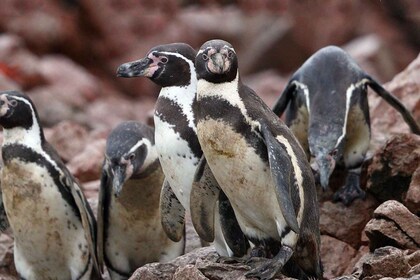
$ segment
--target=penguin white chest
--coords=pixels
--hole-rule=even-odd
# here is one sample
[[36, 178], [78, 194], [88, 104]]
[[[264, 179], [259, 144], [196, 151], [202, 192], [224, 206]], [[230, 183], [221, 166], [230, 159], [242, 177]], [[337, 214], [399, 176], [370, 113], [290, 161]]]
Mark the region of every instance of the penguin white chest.
[[272, 178], [268, 162], [263, 161], [242, 135], [234, 130], [223, 122], [209, 119], [211, 120], [200, 121], [197, 126], [199, 140], [209, 165], [221, 187], [229, 199], [234, 209], [239, 224], [246, 235], [261, 238], [279, 238], [276, 222], [286, 225], [279, 207], [274, 189], [274, 182]]
[[155, 143], [156, 149], [159, 155], [159, 159], [166, 178], [170, 184], [175, 194], [185, 209], [189, 209], [189, 202], [191, 189], [195, 171], [199, 160], [193, 153], [190, 148], [188, 142], [181, 138], [180, 134], [175, 130], [175, 126], [160, 119], [160, 118], [156, 116], [154, 117], [155, 127]]
[[15, 237], [15, 262], [18, 272], [26, 279], [38, 278], [51, 279], [69, 279], [80, 275], [72, 275], [77, 271], [83, 271], [88, 264], [90, 256], [87, 243], [82, 225], [71, 206], [65, 201], [47, 170], [33, 163], [26, 163], [13, 160], [2, 169], [2, 189], [5, 208]]

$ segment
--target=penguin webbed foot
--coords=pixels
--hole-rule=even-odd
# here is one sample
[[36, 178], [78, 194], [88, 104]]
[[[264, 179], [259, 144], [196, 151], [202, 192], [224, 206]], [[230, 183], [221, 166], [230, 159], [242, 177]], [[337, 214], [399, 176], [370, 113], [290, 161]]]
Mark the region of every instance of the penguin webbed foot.
[[275, 276], [283, 267], [288, 261], [292, 255], [293, 251], [290, 247], [286, 246], [282, 246], [280, 250], [276, 256], [272, 259], [268, 259], [256, 257], [251, 257], [248, 261], [249, 264], [253, 263], [259, 265], [254, 268], [245, 274], [245, 277], [249, 278], [253, 277], [264, 280], [268, 280], [274, 278]]
[[352, 172], [349, 172], [349, 173], [346, 180], [346, 184], [339, 189], [333, 196], [333, 202], [337, 202], [341, 201], [345, 206], [349, 206], [355, 199], [364, 199], [366, 195], [365, 191], [363, 191], [360, 187], [360, 174]]

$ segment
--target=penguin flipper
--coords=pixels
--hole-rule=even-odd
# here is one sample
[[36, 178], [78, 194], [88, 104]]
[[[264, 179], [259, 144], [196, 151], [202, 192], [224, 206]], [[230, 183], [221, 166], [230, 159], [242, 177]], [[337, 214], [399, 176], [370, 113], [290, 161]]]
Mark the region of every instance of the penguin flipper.
[[103, 167], [101, 176], [100, 181], [99, 196], [97, 214], [97, 246], [98, 264], [101, 269], [104, 263], [104, 231], [105, 223], [104, 219], [106, 214], [104, 213], [105, 209], [109, 203], [107, 200], [107, 190], [109, 190], [110, 186], [108, 175], [105, 170], [105, 167]]
[[0, 232], [4, 232], [7, 231], [10, 227], [9, 220], [8, 220], [6, 212], [4, 206], [1, 190], [1, 187], [0, 190]]
[[405, 121], [409, 126], [411, 130], [414, 134], [420, 135], [420, 128], [419, 126], [410, 112], [399, 100], [384, 88], [376, 81], [371, 77], [367, 76], [368, 81], [368, 85], [381, 97], [401, 114]]
[[61, 171], [60, 180], [65, 187], [69, 189], [72, 196], [79, 211], [83, 228], [88, 244], [90, 254], [92, 258], [93, 266], [92, 279], [101, 279], [102, 270], [99, 266], [98, 261], [96, 247], [96, 230], [97, 232], [96, 221], [93, 212], [82, 191], [76, 180], [64, 164], [55, 149], [47, 142], [45, 142], [43, 148], [52, 158], [57, 164]]
[[162, 188], [161, 193], [160, 199], [161, 219], [161, 223], [164, 230], [167, 235], [172, 241], [176, 242], [180, 241], [184, 234], [185, 222], [185, 209], [180, 202], [173, 191], [169, 183], [165, 178]]
[[295, 84], [291, 83], [295, 80], [291, 79], [288, 83], [280, 96], [273, 107], [273, 112], [280, 118], [286, 109], [289, 103], [296, 88]]
[[275, 190], [281, 211], [286, 222], [295, 233], [299, 234], [299, 228], [294, 207], [292, 201], [290, 190], [293, 187], [290, 181], [293, 171], [291, 160], [289, 156], [285, 150], [274, 136], [265, 122], [260, 122], [262, 135], [267, 147], [270, 169], [276, 186]]
[[228, 246], [233, 253], [233, 257], [240, 257], [244, 256], [247, 252], [250, 246], [248, 240], [242, 231], [239, 225], [237, 220], [233, 209], [227, 197], [223, 191], [220, 191], [218, 201], [219, 199], [219, 210], [220, 220], [222, 232]]
[[194, 180], [190, 196], [190, 207], [192, 222], [195, 229], [201, 239], [208, 242], [213, 242], [215, 237], [214, 220], [214, 216], [216, 203], [219, 197], [220, 188], [211, 171], [204, 156], [202, 156], [196, 171]]

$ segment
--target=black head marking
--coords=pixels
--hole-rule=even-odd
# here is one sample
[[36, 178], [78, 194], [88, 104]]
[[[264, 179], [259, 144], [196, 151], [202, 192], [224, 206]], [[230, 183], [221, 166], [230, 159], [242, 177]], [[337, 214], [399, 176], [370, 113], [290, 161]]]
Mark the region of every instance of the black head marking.
[[221, 83], [233, 81], [236, 78], [238, 69], [238, 61], [236, 53], [231, 44], [222, 40], [210, 40], [203, 44], [195, 60], [195, 65], [198, 79], [203, 79], [209, 82], [216, 83]]
[[133, 121], [128, 121], [120, 124], [112, 131], [108, 137], [106, 147], [106, 156], [110, 169], [121, 168], [128, 168], [128, 164], [132, 166], [132, 175], [135, 175], [141, 168], [148, 154], [147, 146], [140, 141], [147, 140], [154, 146], [154, 133], [152, 128], [144, 124]]
[[186, 86], [190, 84], [191, 76], [195, 71], [191, 66], [194, 64], [196, 53], [192, 47], [183, 43], [172, 43], [174, 44], [160, 45], [152, 48], [145, 57], [139, 60], [122, 64], [118, 69], [117, 75], [121, 77], [129, 77], [144, 76], [149, 78], [161, 87], [174, 86]]
[[4, 91], [0, 93], [0, 125], [7, 129], [18, 127], [21, 127], [27, 129], [31, 128], [34, 122], [38, 122], [38, 116], [34, 105], [28, 97], [22, 93], [17, 91]]

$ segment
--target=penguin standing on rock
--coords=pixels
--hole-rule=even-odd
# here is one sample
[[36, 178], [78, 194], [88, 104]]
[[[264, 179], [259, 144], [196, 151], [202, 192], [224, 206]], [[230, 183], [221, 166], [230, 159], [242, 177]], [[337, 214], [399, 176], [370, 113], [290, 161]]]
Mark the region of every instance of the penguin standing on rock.
[[[195, 120], [193, 109], [195, 101], [197, 81], [194, 63], [196, 52], [189, 45], [181, 43], [172, 43], [174, 44], [160, 45], [152, 48], [145, 57], [139, 60], [122, 64], [118, 69], [117, 75], [121, 77], [132, 77], [143, 76], [148, 78], [162, 87], [155, 106], [154, 119], [156, 148], [162, 168], [166, 177], [161, 195], [162, 224], [169, 237], [174, 241], [179, 241], [184, 231], [184, 223], [185, 209], [190, 209], [190, 194], [195, 172], [203, 153], [197, 138]], [[217, 252], [223, 256], [243, 256], [247, 251], [249, 244], [240, 230], [226, 197], [222, 194], [219, 199], [221, 215], [215, 215], [217, 231], [214, 245]], [[225, 223], [232, 229], [223, 235], [222, 230]]]
[[103, 163], [98, 210], [98, 243], [100, 262], [104, 259], [112, 280], [119, 279], [128, 279], [137, 268], [151, 262], [167, 262], [182, 254], [184, 250], [184, 240], [176, 243], [170, 240], [162, 229], [159, 206], [160, 192], [164, 177], [155, 148], [153, 128], [134, 121], [122, 122], [111, 132], [107, 140], [104, 165]]
[[12, 91], [5, 91], [0, 93], [0, 124], [3, 128], [3, 136], [2, 155], [4, 163], [1, 175], [1, 184], [3, 200], [7, 215], [14, 237], [14, 262], [20, 279], [81, 279], [88, 280], [98, 276], [99, 269], [96, 254], [96, 225], [92, 211], [77, 183], [58, 156], [56, 152], [45, 139], [34, 104], [29, 98], [20, 92]]
[[371, 77], [363, 71], [347, 53], [335, 46], [328, 46], [313, 54], [293, 75], [274, 107], [273, 111], [280, 117], [286, 109], [286, 123], [294, 133], [306, 152], [308, 159], [313, 156], [318, 166], [320, 183], [325, 190], [328, 186], [329, 179], [336, 165], [344, 165], [348, 173], [345, 185], [334, 194], [333, 201], [342, 201], [346, 206], [355, 199], [364, 197], [365, 193], [360, 187], [360, 179], [361, 167], [368, 149], [370, 140], [370, 123], [367, 93], [367, 86], [369, 86], [392, 106], [400, 112], [409, 126], [413, 133], [420, 134], [420, 129], [409, 111], [390, 93]]
[[[220, 40], [210, 40], [203, 45], [197, 55], [195, 63], [198, 78], [197, 91], [197, 104], [194, 108], [197, 121], [197, 135], [207, 162], [221, 188], [230, 201], [241, 229], [248, 239], [257, 246], [262, 245], [275, 257], [265, 260], [246, 274], [247, 277], [256, 277], [260, 279], [272, 279], [280, 269], [289, 276], [301, 279], [307, 279], [311, 277], [322, 279], [322, 270], [320, 258], [320, 248], [319, 217], [314, 178], [305, 154], [297, 140], [289, 130], [257, 95], [254, 91], [242, 83], [239, 76], [237, 56], [232, 46], [227, 42]], [[220, 188], [207, 180], [207, 184], [194, 184], [191, 194], [191, 213], [193, 224], [202, 239], [212, 241], [214, 227], [211, 217]], [[200, 165], [196, 180], [205, 175], [204, 169]]]

